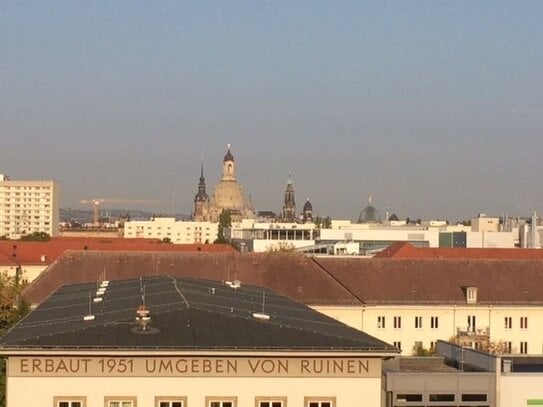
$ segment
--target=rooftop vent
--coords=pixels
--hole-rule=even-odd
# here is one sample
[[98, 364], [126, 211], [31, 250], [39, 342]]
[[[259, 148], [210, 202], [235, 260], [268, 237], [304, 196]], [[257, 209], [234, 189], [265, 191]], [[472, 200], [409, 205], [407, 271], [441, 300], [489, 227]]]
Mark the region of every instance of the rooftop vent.
[[225, 284], [234, 289], [238, 289], [241, 288], [241, 281], [239, 280], [236, 280], [232, 281], [225, 281]]
[[150, 315], [150, 311], [149, 310], [145, 305], [142, 305], [137, 309], [136, 314], [137, 314], [136, 321], [141, 329], [141, 330], [145, 331], [151, 319], [149, 315]]
[[261, 313], [254, 313], [252, 314], [253, 318], [261, 320], [265, 320], [266, 321], [270, 319], [270, 315], [269, 314]]

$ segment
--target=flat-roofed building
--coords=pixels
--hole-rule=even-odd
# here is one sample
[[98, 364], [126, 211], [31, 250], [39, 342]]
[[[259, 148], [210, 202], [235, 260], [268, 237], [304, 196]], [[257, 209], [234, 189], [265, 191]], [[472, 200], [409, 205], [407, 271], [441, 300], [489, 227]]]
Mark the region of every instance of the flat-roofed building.
[[263, 287], [245, 285], [237, 281], [224, 282], [165, 276], [150, 277], [63, 286], [0, 339], [0, 354], [8, 357], [7, 380], [7, 406], [94, 407], [134, 407], [139, 406], [172, 407], [200, 406], [211, 407], [235, 407], [239, 406], [278, 407], [294, 406], [323, 407], [381, 406], [381, 363], [383, 358], [394, 357], [397, 352], [394, 347], [332, 319]]
[[26, 180], [12, 180], [5, 175], [0, 174], [0, 235], [12, 239], [37, 232], [44, 232], [51, 236], [57, 236], [59, 232], [59, 184], [54, 181]]
[[158, 217], [145, 221], [127, 221], [124, 225], [124, 238], [141, 238], [165, 240], [175, 244], [189, 244], [204, 243], [211, 244], [218, 238], [218, 223], [203, 221], [199, 222], [189, 221], [179, 221], [172, 217], [166, 217], [162, 218]]

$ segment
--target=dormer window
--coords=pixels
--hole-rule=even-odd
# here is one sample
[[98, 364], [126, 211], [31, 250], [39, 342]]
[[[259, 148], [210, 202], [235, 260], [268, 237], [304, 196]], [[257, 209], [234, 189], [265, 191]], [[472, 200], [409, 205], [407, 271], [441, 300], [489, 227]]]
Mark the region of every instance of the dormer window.
[[467, 287], [466, 290], [466, 300], [467, 304], [477, 304], [477, 287]]

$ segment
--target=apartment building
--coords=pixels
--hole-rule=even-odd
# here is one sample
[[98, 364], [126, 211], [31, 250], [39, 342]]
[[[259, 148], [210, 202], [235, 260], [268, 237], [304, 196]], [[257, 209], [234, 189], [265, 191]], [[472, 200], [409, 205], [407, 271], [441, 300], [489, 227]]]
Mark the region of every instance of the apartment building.
[[56, 181], [26, 180], [11, 180], [8, 176], [0, 174], [0, 235], [12, 239], [16, 239], [35, 232], [43, 232], [56, 237], [59, 233], [59, 185]]
[[141, 238], [167, 240], [175, 244], [187, 244], [212, 243], [217, 239], [218, 233], [218, 223], [204, 221], [200, 222], [186, 221], [178, 221], [174, 218], [170, 217], [154, 218], [152, 220], [140, 221], [131, 221], [125, 222], [124, 229], [124, 238]]

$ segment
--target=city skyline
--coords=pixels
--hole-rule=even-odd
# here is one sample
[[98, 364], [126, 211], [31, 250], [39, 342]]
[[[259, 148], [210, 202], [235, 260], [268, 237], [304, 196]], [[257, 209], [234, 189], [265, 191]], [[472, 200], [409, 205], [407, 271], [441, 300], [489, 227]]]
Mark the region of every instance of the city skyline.
[[390, 2], [279, 2], [266, 4], [245, 2], [163, 2], [151, 6], [143, 2], [85, 3], [52, 0], [46, 8], [38, 2], [0, 4], [0, 92], [0, 172], [16, 179], [52, 179], [61, 183], [61, 207], [82, 207], [80, 199], [105, 198], [161, 201], [161, 205], [136, 208], [159, 212], [192, 213], [202, 155], [208, 187], [218, 182], [226, 144], [231, 142], [240, 182], [258, 210], [280, 211], [288, 173], [292, 173], [298, 209], [309, 197], [317, 214], [355, 220], [372, 194], [374, 204], [383, 216], [386, 206], [400, 217], [459, 220], [484, 212], [493, 215], [529, 216], [532, 211], [543, 211], [539, 174], [543, 141], [542, 26], [543, 4], [535, 2], [456, 2], [452, 4], [424, 1], [409, 4]]

